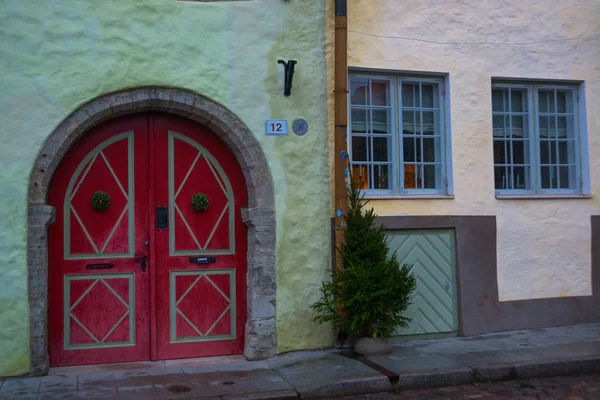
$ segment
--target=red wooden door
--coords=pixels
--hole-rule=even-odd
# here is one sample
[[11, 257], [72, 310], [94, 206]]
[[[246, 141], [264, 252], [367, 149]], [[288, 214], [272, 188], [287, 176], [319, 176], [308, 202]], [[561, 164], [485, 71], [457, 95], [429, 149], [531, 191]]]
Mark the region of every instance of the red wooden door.
[[[145, 243], [148, 238], [148, 147], [147, 118], [143, 114], [130, 117], [113, 120], [94, 129], [79, 141], [65, 156], [53, 178], [49, 194], [49, 204], [56, 206], [56, 221], [49, 227], [49, 308], [50, 366], [143, 360], [149, 359], [150, 283], [148, 271], [141, 273], [141, 262], [133, 259], [139, 255], [148, 253]], [[91, 206], [91, 198], [98, 190], [110, 195], [110, 206], [101, 212]]]
[[[233, 154], [212, 132], [190, 121], [165, 115], [157, 115], [154, 120], [152, 145], [155, 153], [154, 174], [153, 207], [167, 206], [169, 218], [169, 229], [156, 228], [154, 232], [156, 275], [156, 319], [157, 323], [156, 354], [158, 359], [221, 355], [242, 353], [246, 315], [246, 270], [247, 228], [242, 222], [240, 208], [248, 203], [242, 172]], [[208, 197], [209, 205], [205, 211], [196, 211], [192, 206], [192, 197], [201, 192]]]
[[[49, 204], [56, 206], [57, 218], [49, 229], [49, 330], [51, 366], [87, 364], [212, 355], [236, 354], [242, 352], [246, 311], [245, 280], [246, 228], [241, 221], [240, 208], [246, 204], [246, 192], [241, 171], [232, 153], [212, 132], [193, 122], [167, 115], [146, 113], [115, 119], [96, 127], [68, 152], [54, 176], [49, 195]], [[210, 204], [206, 211], [195, 211], [191, 205], [191, 197], [198, 192], [206, 193]], [[93, 208], [91, 198], [99, 191], [109, 194], [111, 204], [104, 211]], [[190, 257], [203, 258], [214, 257], [215, 261], [205, 264], [190, 263]]]

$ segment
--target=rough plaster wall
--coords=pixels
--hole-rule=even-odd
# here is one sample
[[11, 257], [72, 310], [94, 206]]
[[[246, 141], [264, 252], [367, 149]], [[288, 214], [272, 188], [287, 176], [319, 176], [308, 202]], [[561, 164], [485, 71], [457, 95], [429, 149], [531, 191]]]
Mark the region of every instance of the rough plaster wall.
[[[276, 188], [278, 293], [277, 300], [278, 351], [329, 346], [332, 342], [329, 329], [315, 325], [309, 305], [317, 299], [319, 283], [326, 277], [330, 262], [325, 34], [325, 0], [259, 0], [244, 2], [203, 4], [168, 0], [123, 1], [63, 0], [3, 1], [0, 12], [0, 134], [3, 144], [0, 148], [0, 331], [0, 376], [26, 373], [29, 367], [27, 277], [25, 232], [28, 179], [32, 164], [43, 142], [60, 121], [80, 105], [101, 94], [131, 87], [150, 85], [181, 87], [195, 91], [225, 105], [241, 118], [255, 133], [267, 156]], [[299, 117], [307, 118], [311, 129], [305, 137], [264, 137], [264, 119], [285, 118], [292, 120]], [[283, 67], [277, 65], [277, 58], [298, 60], [291, 98], [283, 97]]]
[[[591, 294], [591, 246], [590, 215], [600, 213], [600, 134], [600, 39], [521, 46], [473, 45], [442, 45], [403, 40], [376, 38], [349, 32], [349, 66], [400, 71], [449, 73], [455, 200], [380, 200], [371, 202], [380, 215], [497, 215], [498, 233], [498, 280], [500, 297], [502, 301]], [[494, 195], [491, 102], [491, 77], [573, 80], [585, 81], [590, 165], [593, 198], [569, 200], [496, 200]], [[593, 34], [600, 32], [600, 3], [596, 0], [564, 1], [516, 1], [423, 0], [399, 2], [395, 0], [348, 0], [349, 29], [383, 35], [411, 37], [441, 41], [485, 41], [518, 42]]]

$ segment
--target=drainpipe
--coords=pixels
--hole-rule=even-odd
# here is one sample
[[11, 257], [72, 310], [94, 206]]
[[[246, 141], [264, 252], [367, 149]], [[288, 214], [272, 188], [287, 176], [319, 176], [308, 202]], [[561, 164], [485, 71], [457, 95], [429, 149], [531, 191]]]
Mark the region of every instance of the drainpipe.
[[[341, 210], [342, 215], [347, 215], [348, 203], [346, 188], [346, 168], [349, 168], [348, 162], [347, 147], [348, 99], [348, 76], [347, 53], [347, 0], [335, 0], [335, 64], [334, 91], [335, 95], [334, 118], [335, 125], [334, 142], [334, 195], [335, 215], [334, 219], [335, 243], [337, 249], [344, 241], [345, 224], [343, 217], [338, 216]], [[336, 250], [335, 265], [336, 269], [342, 269], [342, 261], [338, 250]]]

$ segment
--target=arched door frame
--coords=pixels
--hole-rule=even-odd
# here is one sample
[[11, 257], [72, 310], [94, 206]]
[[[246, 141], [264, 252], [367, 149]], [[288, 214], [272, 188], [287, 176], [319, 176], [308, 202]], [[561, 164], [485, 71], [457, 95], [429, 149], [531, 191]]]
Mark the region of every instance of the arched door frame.
[[210, 128], [230, 147], [242, 169], [248, 191], [248, 207], [242, 210], [242, 217], [248, 226], [247, 285], [248, 320], [246, 324], [244, 355], [250, 360], [265, 359], [275, 354], [277, 345], [275, 323], [276, 272], [275, 255], [275, 210], [272, 178], [265, 156], [255, 136], [245, 124], [228, 109], [205, 97], [184, 89], [153, 87], [143, 87], [104, 95], [94, 99], [71, 113], [47, 138], [34, 164], [30, 178], [28, 207], [27, 256], [29, 284], [30, 360], [31, 374], [38, 375], [48, 373], [48, 227], [55, 219], [55, 208], [47, 204], [47, 194], [52, 177], [61, 160], [74, 143], [96, 125], [118, 116], [145, 111], [161, 111], [189, 118]]

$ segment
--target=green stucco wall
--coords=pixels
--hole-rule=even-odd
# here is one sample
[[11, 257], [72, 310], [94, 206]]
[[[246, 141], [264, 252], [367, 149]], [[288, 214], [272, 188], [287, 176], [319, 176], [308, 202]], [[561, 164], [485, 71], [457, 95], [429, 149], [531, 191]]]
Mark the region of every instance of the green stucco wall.
[[[121, 0], [3, 0], [0, 11], [0, 224], [0, 376], [24, 374], [29, 370], [28, 316], [26, 248], [26, 211], [28, 183], [32, 165], [44, 140], [67, 115], [86, 102], [107, 92], [148, 85], [185, 88], [206, 96], [226, 106], [250, 127], [262, 145], [270, 166], [276, 191], [277, 233], [277, 327], [279, 352], [331, 345], [331, 333], [328, 327], [315, 325], [309, 305], [316, 300], [320, 283], [326, 276], [330, 264], [329, 199], [325, 41], [325, 0], [257, 0], [242, 2], [201, 3], [160, 0], [125, 1]], [[307, 119], [311, 127], [307, 136], [268, 137], [264, 135], [265, 118], [284, 118], [290, 121], [299, 117]], [[283, 97], [283, 67], [277, 65], [277, 58], [298, 60], [291, 98]]]

